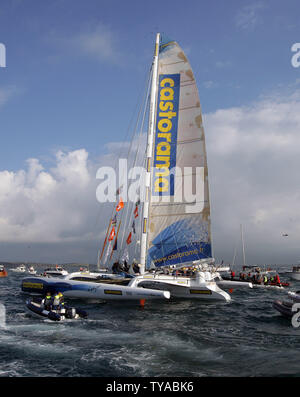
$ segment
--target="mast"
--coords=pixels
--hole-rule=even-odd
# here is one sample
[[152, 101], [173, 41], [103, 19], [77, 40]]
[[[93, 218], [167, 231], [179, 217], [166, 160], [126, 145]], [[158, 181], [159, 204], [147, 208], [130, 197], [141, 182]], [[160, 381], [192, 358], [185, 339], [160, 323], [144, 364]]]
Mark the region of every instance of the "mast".
[[244, 267], [246, 265], [245, 256], [245, 249], [244, 242], [243, 229], [242, 224], [240, 225], [241, 231], [242, 246], [243, 254], [243, 263]]
[[158, 66], [158, 61], [160, 38], [159, 32], [156, 36], [155, 50], [154, 55], [152, 67], [152, 81], [150, 99], [149, 121], [147, 139], [147, 146], [146, 159], [147, 163], [146, 167], [145, 186], [145, 194], [143, 210], [143, 226], [141, 242], [141, 247], [140, 266], [141, 264], [140, 272], [142, 275], [145, 271], [146, 260], [147, 252], [147, 235], [149, 214], [150, 192], [151, 166], [152, 161], [153, 145], [154, 136], [155, 128], [155, 118], [157, 86]]

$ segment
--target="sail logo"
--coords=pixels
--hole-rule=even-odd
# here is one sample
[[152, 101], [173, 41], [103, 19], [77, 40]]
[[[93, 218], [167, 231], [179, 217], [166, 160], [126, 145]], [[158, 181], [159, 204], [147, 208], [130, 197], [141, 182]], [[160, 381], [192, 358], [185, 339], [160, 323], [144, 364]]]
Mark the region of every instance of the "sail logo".
[[153, 195], [160, 196], [174, 196], [174, 173], [169, 172], [176, 167], [176, 155], [178, 120], [179, 99], [180, 89], [180, 74], [172, 74], [170, 75], [160, 75], [159, 79], [157, 112], [156, 119], [156, 131], [154, 151], [153, 171]]
[[6, 48], [4, 44], [2, 43], [0, 43], [0, 67], [5, 68], [6, 66]]
[[291, 60], [291, 63], [294, 68], [296, 68], [300, 67], [300, 43], [294, 43], [291, 48], [291, 51], [296, 53], [292, 56]]

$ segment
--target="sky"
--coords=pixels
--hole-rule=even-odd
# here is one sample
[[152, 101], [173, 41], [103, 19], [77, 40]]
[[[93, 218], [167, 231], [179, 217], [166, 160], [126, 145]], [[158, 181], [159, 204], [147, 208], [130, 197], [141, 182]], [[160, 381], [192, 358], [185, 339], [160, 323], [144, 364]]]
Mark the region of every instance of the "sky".
[[99, 166], [112, 164], [118, 150], [126, 146], [129, 125], [143, 91], [152, 59], [156, 32], [160, 32], [177, 41], [187, 54], [198, 84], [205, 129], [208, 160], [214, 256], [219, 261], [232, 262], [236, 247], [238, 251], [237, 261], [241, 262], [240, 224], [243, 225], [247, 263], [262, 264], [297, 263], [300, 259], [300, 193], [299, 189], [300, 149], [300, 69], [292, 65], [292, 45], [300, 42], [299, 5], [297, 0], [220, 1], [216, 0], [159, 1], [129, 0], [54, 0], [50, 1], [28, 0], [0, 0], [0, 42], [6, 47], [6, 67], [0, 67], [0, 129], [1, 145], [0, 168], [0, 261], [95, 263], [107, 224], [107, 210], [96, 199], [96, 173]]

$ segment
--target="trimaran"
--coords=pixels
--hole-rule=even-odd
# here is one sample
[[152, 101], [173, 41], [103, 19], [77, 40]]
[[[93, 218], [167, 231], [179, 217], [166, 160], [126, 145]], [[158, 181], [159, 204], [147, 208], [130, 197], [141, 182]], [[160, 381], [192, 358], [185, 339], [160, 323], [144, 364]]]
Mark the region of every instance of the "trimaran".
[[[174, 41], [164, 41], [157, 33], [153, 60], [148, 122], [148, 127], [145, 163], [146, 172], [141, 227], [139, 274], [131, 279], [128, 285], [110, 284], [80, 281], [68, 280], [53, 280], [56, 289], [62, 290], [66, 296], [92, 298], [117, 299], [164, 299], [168, 297], [231, 301], [230, 295], [219, 287], [246, 286], [251, 287], [251, 283], [242, 283], [222, 280], [213, 259], [212, 248], [208, 175], [205, 140], [200, 103], [196, 82], [189, 62], [180, 46]], [[111, 259], [119, 230], [115, 213], [111, 219], [100, 258], [109, 244]], [[24, 291], [32, 291], [32, 283], [41, 283], [41, 279], [25, 279]], [[42, 290], [49, 289], [51, 279], [43, 280]], [[120, 195], [116, 212], [122, 210], [124, 204]], [[126, 241], [127, 247], [131, 242], [131, 232]], [[187, 192], [193, 192], [192, 196], [187, 197]], [[134, 210], [138, 210], [139, 201]]]

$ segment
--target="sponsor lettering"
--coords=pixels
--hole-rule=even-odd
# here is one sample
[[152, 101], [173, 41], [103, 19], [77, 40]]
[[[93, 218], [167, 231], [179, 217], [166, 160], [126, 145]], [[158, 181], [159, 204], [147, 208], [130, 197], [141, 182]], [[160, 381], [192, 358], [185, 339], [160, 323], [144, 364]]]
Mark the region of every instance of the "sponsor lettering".
[[180, 74], [176, 74], [172, 75], [160, 75], [159, 80], [157, 115], [156, 130], [154, 155], [153, 174], [153, 195], [166, 196], [174, 196], [174, 174], [170, 171], [176, 167], [176, 149], [177, 139], [178, 117], [180, 82]]

